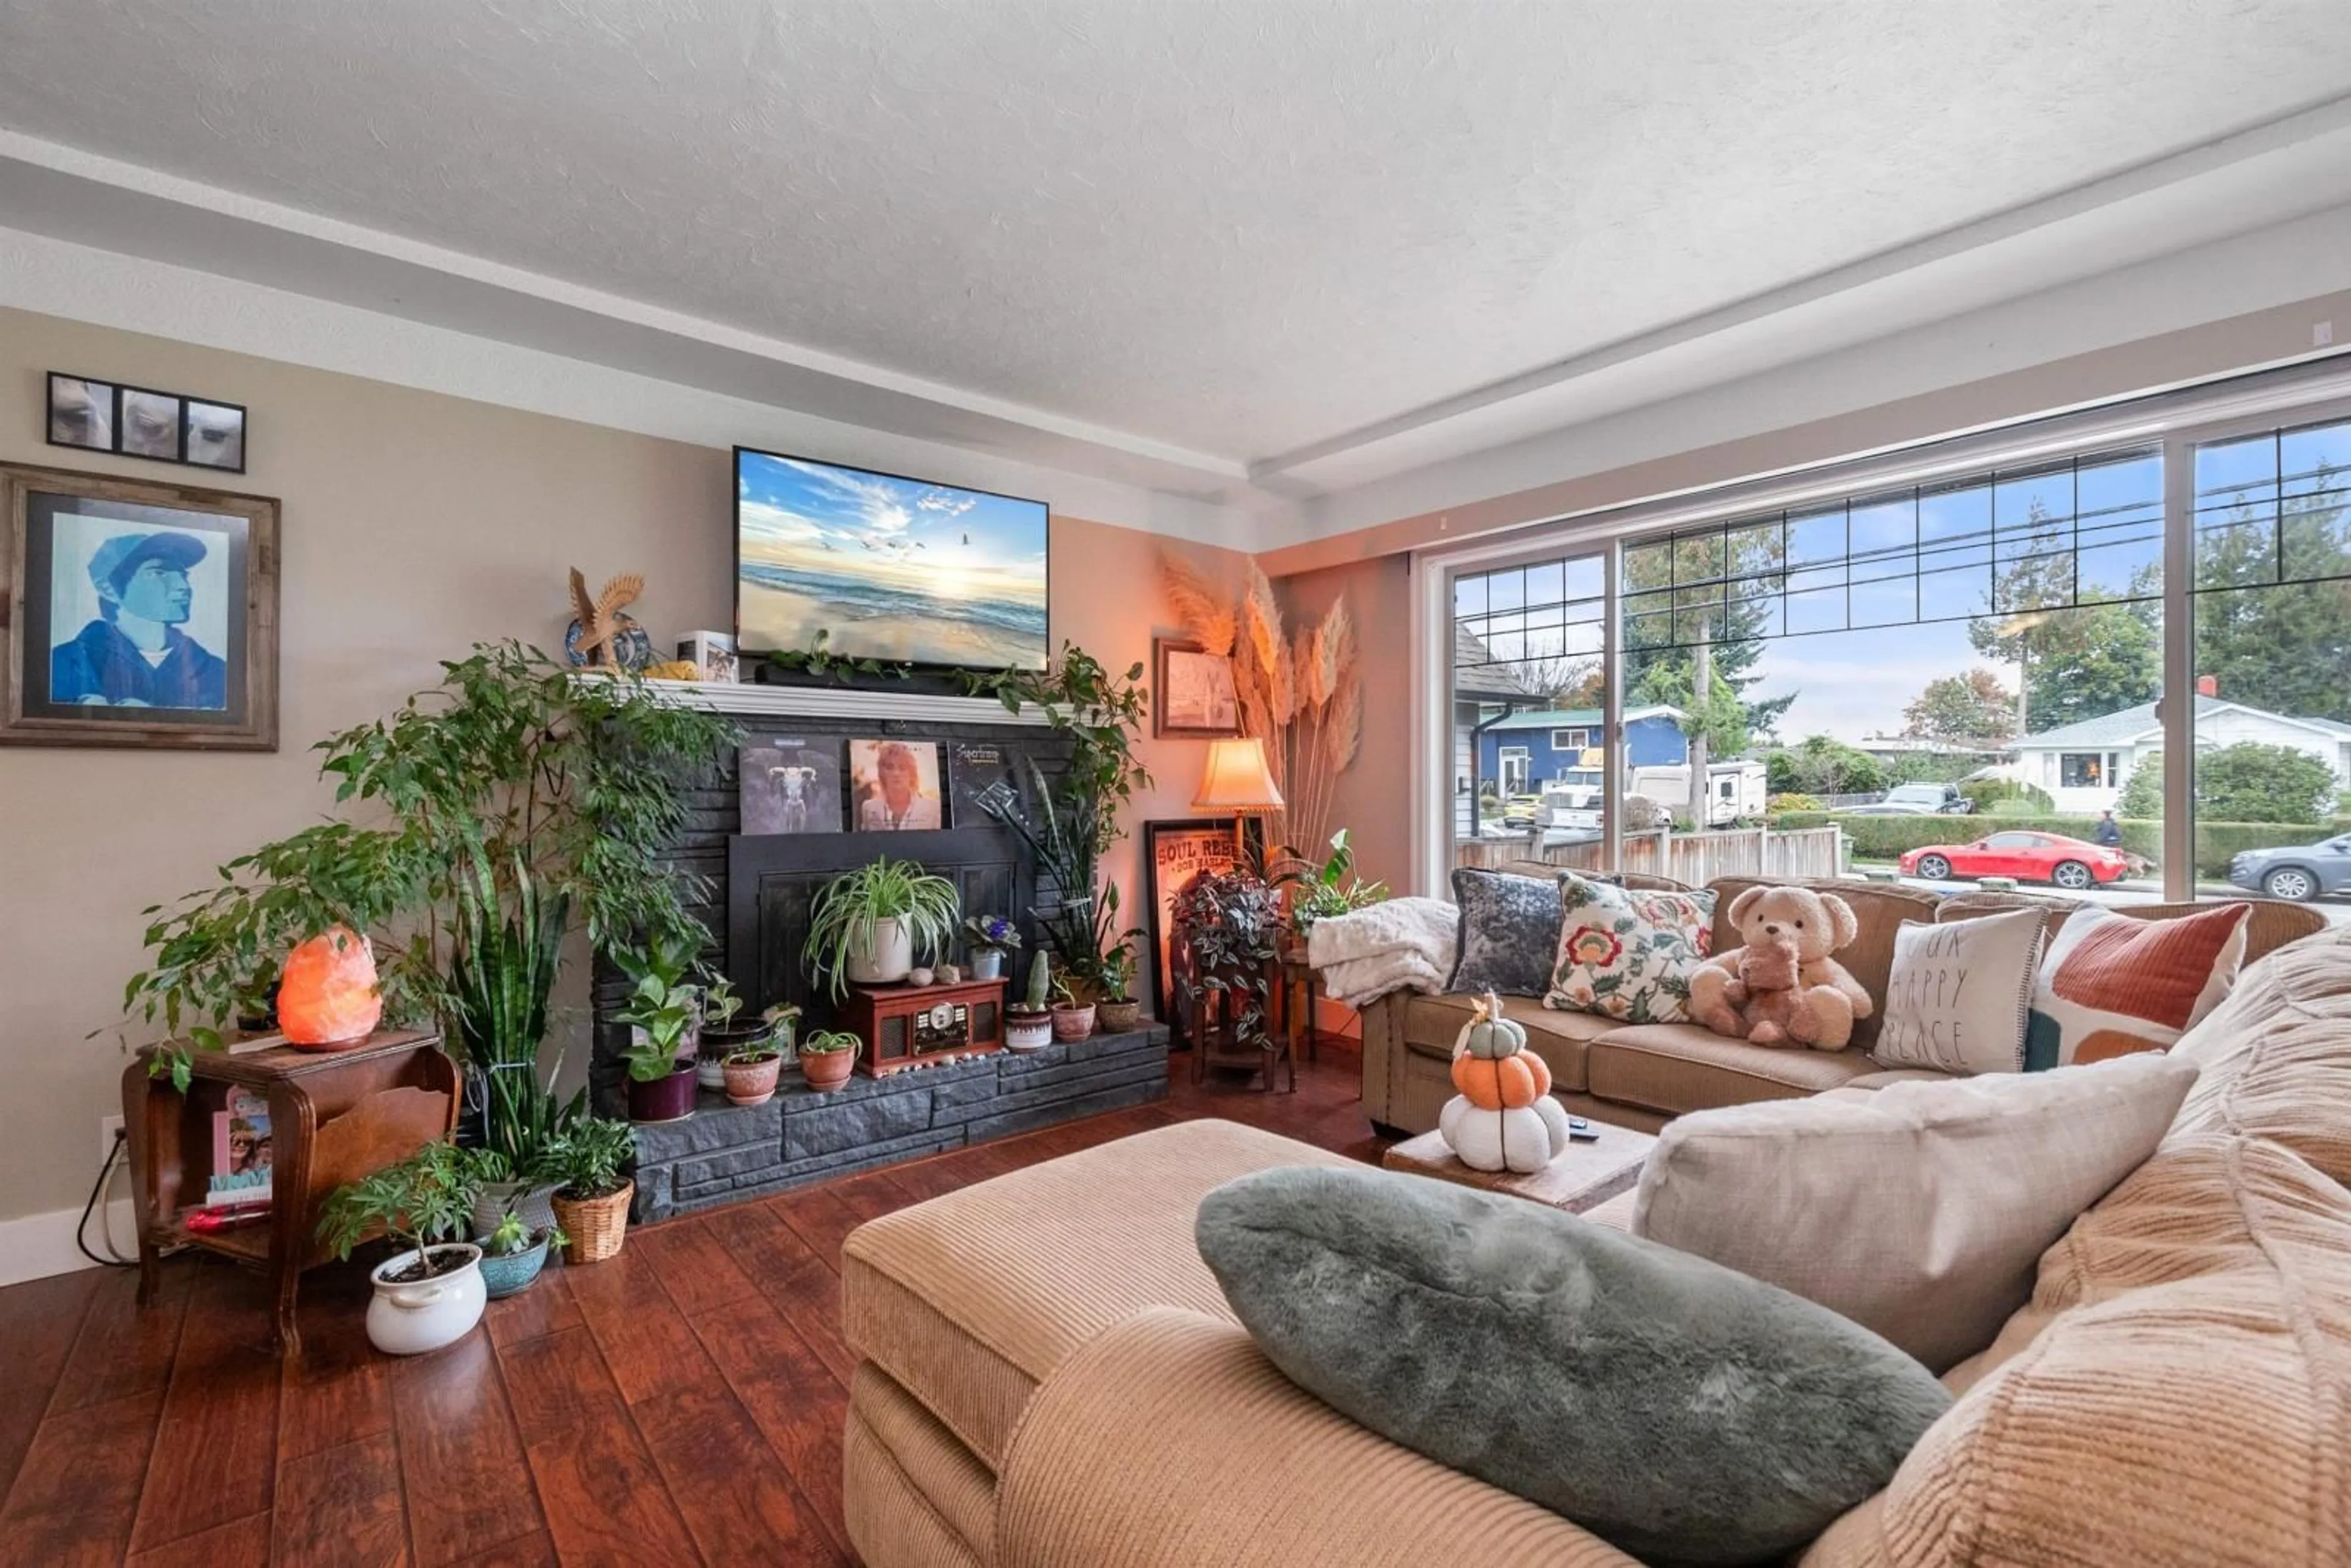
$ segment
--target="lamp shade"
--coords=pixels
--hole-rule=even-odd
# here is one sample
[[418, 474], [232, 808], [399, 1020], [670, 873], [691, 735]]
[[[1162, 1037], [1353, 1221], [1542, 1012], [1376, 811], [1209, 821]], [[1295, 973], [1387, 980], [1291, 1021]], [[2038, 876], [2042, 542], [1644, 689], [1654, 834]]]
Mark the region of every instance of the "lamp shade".
[[1284, 808], [1284, 799], [1270, 775], [1261, 738], [1240, 737], [1211, 740], [1201, 782], [1193, 807], [1235, 812], [1272, 811]]

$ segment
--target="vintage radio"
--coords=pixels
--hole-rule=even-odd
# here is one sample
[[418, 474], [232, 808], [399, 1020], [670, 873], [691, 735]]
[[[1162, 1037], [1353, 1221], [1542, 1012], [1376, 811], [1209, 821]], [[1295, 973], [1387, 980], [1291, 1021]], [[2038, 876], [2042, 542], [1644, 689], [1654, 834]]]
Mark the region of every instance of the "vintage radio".
[[852, 987], [841, 1009], [842, 1024], [867, 1043], [859, 1061], [859, 1071], [873, 1076], [929, 1065], [946, 1059], [993, 1052], [1002, 1048], [1003, 1000], [1007, 981], [1001, 978], [924, 987]]

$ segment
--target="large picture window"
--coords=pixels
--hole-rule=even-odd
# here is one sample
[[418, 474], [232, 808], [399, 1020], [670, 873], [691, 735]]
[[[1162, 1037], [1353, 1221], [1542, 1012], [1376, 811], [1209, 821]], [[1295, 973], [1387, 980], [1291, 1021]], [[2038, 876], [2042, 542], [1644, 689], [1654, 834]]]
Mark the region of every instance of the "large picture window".
[[[2031, 453], [1970, 468], [1944, 451], [1859, 462], [1850, 491], [1826, 493], [1825, 475], [1738, 486], [1715, 517], [1691, 500], [1556, 525], [1583, 553], [1540, 559], [1540, 528], [1510, 545], [1457, 547], [1434, 558], [1453, 606], [1457, 778], [1482, 779], [1490, 800], [1454, 795], [1450, 863], [1490, 858], [1496, 837], [1552, 861], [1666, 873], [1862, 873], [1956, 888], [1995, 875], [2106, 903], [2220, 896], [2308, 896], [2351, 922], [2351, 406], [2309, 395], [2302, 417], [2219, 419], [2203, 409], [2287, 407], [2297, 386], [2340, 400], [2351, 374], [2294, 371], [2260, 379], [2253, 390], [2152, 401], [2144, 419], [2105, 410], [2020, 437], [1973, 437], [1949, 449]], [[1505, 789], [1499, 772], [1502, 747], [1525, 747], [1525, 792]], [[2192, 800], [2168, 800], [2168, 750], [2184, 751]], [[1538, 794], [1550, 809], [1535, 820], [1510, 793]]]

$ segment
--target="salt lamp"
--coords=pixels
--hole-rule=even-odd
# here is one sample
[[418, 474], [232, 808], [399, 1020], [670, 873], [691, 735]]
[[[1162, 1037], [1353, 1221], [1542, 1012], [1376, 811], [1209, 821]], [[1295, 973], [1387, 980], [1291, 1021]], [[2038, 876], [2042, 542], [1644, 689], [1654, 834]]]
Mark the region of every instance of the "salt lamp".
[[382, 1001], [371, 946], [365, 937], [339, 925], [294, 947], [284, 964], [277, 1003], [280, 1029], [289, 1044], [308, 1049], [350, 1048], [364, 1042], [373, 1033], [382, 1013]]

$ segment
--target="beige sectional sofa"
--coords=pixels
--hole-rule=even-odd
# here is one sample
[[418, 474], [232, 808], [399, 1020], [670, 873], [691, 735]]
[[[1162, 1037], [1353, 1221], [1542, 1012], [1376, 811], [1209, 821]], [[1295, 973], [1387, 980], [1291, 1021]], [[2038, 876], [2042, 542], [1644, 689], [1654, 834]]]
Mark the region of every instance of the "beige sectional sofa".
[[[1289, 1384], [1234, 1321], [1191, 1239], [1197, 1200], [1223, 1180], [1270, 1166], [1343, 1164], [1322, 1150], [1231, 1124], [1200, 1121], [1140, 1135], [978, 1185], [864, 1225], [844, 1246], [843, 1328], [859, 1354], [845, 1437], [845, 1501], [851, 1534], [870, 1568], [1205, 1568], [1219, 1564], [1626, 1564], [1634, 1561], [1557, 1515], [1389, 1443]], [[1946, 1375], [1960, 1397], [1882, 1492], [1839, 1521], [1803, 1557], [1804, 1568], [1925, 1568], [1933, 1563], [2186, 1563], [2304, 1568], [2351, 1561], [2351, 929], [2301, 941], [2251, 968], [2228, 1003], [2175, 1048], [2203, 1071], [2158, 1155], [2081, 1218], [2043, 1260], [2035, 1293], [1987, 1350]], [[1696, 1057], [1674, 1092], [1704, 1084], [1710, 1064]]]
[[[1535, 998], [1504, 999], [1552, 1072], [1554, 1092], [1573, 1113], [1651, 1133], [1679, 1113], [1763, 1100], [1803, 1097], [1844, 1086], [1874, 1087], [1891, 1080], [1869, 1060], [1883, 1012], [1857, 1023], [1852, 1045], [1837, 1052], [1749, 1045], [1688, 1023], [1627, 1025], [1593, 1014], [1546, 1010]], [[1441, 1107], [1455, 1092], [1449, 1074], [1450, 1051], [1475, 1003], [1469, 996], [1396, 993], [1364, 1009], [1362, 1072], [1366, 1115], [1376, 1126], [1415, 1134], [1435, 1128]], [[2027, 905], [2045, 908], [2053, 930], [2076, 905], [2033, 894], [1978, 892], [1951, 895], [1841, 879], [1805, 883], [1843, 897], [1855, 911], [1860, 935], [1836, 956], [1874, 997], [1883, 999], [1901, 923], [1959, 919]], [[2258, 901], [2249, 927], [2248, 961], [2325, 926], [2324, 916], [2303, 905]], [[1718, 894], [1713, 941], [1720, 951], [1740, 941], [1727, 922], [1729, 905], [1755, 879], [1730, 876], [1708, 884]], [[2155, 919], [2194, 906], [2156, 904], [2128, 907], [2127, 914]], [[1905, 1069], [1902, 1077], [1933, 1076]]]

